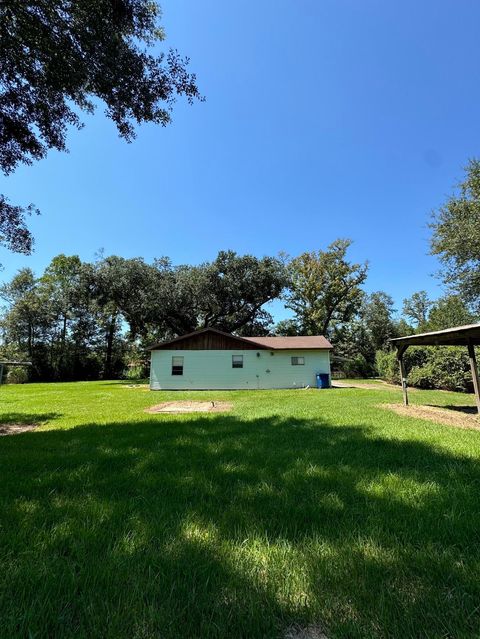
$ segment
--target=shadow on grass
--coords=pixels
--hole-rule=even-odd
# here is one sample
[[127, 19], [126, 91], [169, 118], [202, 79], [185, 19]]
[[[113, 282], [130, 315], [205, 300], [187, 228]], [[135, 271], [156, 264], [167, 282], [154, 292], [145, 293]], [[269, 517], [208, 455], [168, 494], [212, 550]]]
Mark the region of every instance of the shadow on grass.
[[67, 431], [34, 432], [0, 441], [0, 547], [2, 566], [0, 574], [1, 636], [162, 638], [279, 637], [290, 623], [323, 622], [335, 637], [386, 637], [471, 636], [478, 629], [480, 586], [476, 569], [480, 561], [478, 534], [480, 466], [475, 460], [450, 455], [420, 442], [376, 438], [369, 427], [335, 427], [321, 420], [284, 419], [279, 416], [249, 420], [221, 415], [178, 420], [171, 418], [113, 425], [90, 424]]
[[427, 404], [436, 408], [442, 408], [440, 409], [450, 410], [467, 414], [477, 415], [478, 413], [476, 406], [472, 405], [456, 405], [452, 404], [448, 405], [434, 404]]
[[36, 413], [14, 412], [0, 412], [0, 424], [26, 424], [24, 425], [33, 424], [40, 425], [52, 420], [60, 418], [62, 414], [56, 413]]

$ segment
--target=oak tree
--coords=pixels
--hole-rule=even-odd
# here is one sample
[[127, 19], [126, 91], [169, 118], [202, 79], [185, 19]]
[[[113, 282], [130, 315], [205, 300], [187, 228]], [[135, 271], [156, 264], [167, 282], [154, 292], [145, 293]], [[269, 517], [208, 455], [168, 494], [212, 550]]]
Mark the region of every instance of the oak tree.
[[[188, 60], [172, 49], [167, 52], [158, 52], [157, 46], [165, 37], [159, 23], [160, 9], [154, 0], [4, 0], [0, 4], [0, 168], [6, 176], [21, 163], [30, 164], [45, 157], [50, 149], [66, 151], [68, 127], [82, 128], [81, 112], [92, 113], [99, 102], [104, 105], [106, 115], [115, 123], [120, 136], [129, 142], [134, 138], [136, 124], [150, 122], [165, 125], [170, 122], [172, 106], [178, 96], [183, 95], [191, 102], [200, 97], [195, 76], [187, 71]], [[12, 205], [3, 194], [0, 198], [0, 243], [13, 251], [30, 253], [33, 239], [26, 222], [26, 217], [37, 209], [32, 205], [25, 207]]]
[[347, 258], [347, 252], [351, 244], [351, 239], [337, 239], [324, 250], [306, 252], [290, 261], [288, 268], [290, 278], [288, 291], [286, 295], [286, 306], [292, 310], [303, 334], [328, 334], [333, 325], [349, 321], [359, 309], [363, 299], [361, 287], [367, 276], [368, 264], [352, 263]]
[[431, 252], [440, 258], [442, 266], [442, 277], [444, 282], [450, 289], [452, 293], [462, 295], [468, 303], [480, 308], [480, 160], [475, 159], [470, 161], [466, 169], [466, 177], [459, 186], [459, 191], [450, 197], [444, 205], [434, 214], [432, 223]]
[[425, 290], [421, 290], [412, 294], [411, 298], [404, 298], [403, 303], [402, 314], [407, 318], [412, 321], [418, 330], [423, 330], [426, 324], [430, 307], [432, 306], [432, 302], [429, 300], [427, 292]]

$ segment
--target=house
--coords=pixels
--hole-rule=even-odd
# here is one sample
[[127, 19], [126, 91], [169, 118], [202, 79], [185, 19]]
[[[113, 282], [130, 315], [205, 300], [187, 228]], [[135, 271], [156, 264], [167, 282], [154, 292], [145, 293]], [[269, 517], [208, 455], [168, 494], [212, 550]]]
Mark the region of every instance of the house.
[[330, 351], [333, 347], [324, 336], [272, 337], [239, 337], [211, 328], [207, 328], [157, 344], [151, 347], [150, 389], [155, 390], [194, 389], [198, 390], [217, 389], [259, 389], [300, 388], [316, 385], [316, 374], [330, 374]]

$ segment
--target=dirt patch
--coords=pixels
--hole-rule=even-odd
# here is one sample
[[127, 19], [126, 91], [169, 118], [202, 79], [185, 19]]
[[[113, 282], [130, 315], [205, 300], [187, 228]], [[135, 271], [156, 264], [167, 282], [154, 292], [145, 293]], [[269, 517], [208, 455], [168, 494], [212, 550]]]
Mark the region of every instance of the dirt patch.
[[166, 402], [150, 407], [144, 411], [151, 414], [164, 413], [175, 413], [210, 412], [224, 412], [232, 409], [232, 404], [229, 402], [209, 401], [174, 401], [170, 402]]
[[[362, 383], [348, 382], [348, 383], [336, 380], [332, 380], [332, 388], [353, 388], [375, 390], [401, 390], [401, 387], [386, 383], [387, 382], [367, 383]], [[409, 391], [413, 389], [409, 389]]]
[[480, 420], [477, 414], [470, 414], [462, 411], [442, 408], [434, 406], [418, 406], [412, 405], [406, 406], [402, 404], [379, 404], [378, 406], [385, 409], [393, 411], [400, 415], [423, 419], [459, 428], [480, 430]]
[[13, 435], [33, 430], [38, 427], [38, 424], [28, 424], [12, 423], [10, 424], [0, 423], [0, 436]]
[[309, 625], [305, 627], [295, 626], [289, 627], [284, 635], [284, 639], [328, 639], [326, 634], [322, 630], [319, 626], [315, 625]]

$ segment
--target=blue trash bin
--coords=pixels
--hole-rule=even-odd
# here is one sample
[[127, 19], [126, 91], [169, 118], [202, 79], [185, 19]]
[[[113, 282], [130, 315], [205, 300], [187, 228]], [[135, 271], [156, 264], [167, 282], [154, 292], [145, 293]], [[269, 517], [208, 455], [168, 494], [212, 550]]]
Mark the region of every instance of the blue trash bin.
[[321, 388], [325, 388], [326, 389], [330, 388], [330, 375], [328, 374], [320, 374], [321, 382]]
[[329, 388], [330, 386], [330, 378], [329, 374], [323, 374], [317, 373], [316, 376], [316, 386], [318, 389], [322, 389]]

